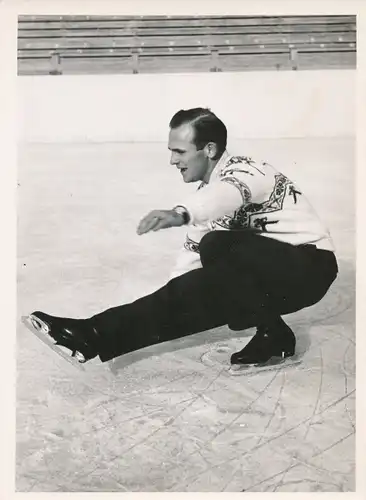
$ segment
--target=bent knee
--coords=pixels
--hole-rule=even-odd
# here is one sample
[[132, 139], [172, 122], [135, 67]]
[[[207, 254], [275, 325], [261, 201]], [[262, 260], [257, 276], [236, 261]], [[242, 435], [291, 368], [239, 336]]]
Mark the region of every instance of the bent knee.
[[219, 231], [212, 231], [204, 235], [199, 244], [199, 250], [201, 254], [204, 253], [206, 249], [212, 247], [210, 246], [216, 245], [217, 242], [220, 238]]

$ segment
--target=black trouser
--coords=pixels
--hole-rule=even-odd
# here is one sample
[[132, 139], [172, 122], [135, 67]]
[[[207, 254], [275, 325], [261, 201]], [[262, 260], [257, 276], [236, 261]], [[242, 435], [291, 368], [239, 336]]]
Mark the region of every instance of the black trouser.
[[253, 233], [244, 231], [215, 231], [205, 235], [200, 244], [201, 269], [191, 271], [170, 281], [160, 289], [131, 303], [109, 309], [90, 318], [102, 337], [98, 356], [103, 361], [151, 345], [189, 335], [227, 324], [238, 319], [247, 323], [247, 327], [269, 323], [283, 314], [291, 313], [316, 303], [323, 297], [336, 277], [338, 270], [335, 253], [318, 249], [313, 245], [295, 246]]

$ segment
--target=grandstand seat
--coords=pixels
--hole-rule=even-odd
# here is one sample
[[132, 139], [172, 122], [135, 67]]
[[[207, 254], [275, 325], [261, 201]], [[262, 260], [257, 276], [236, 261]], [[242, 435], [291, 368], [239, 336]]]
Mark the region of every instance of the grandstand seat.
[[195, 71], [246, 71], [252, 69], [315, 69], [323, 67], [356, 67], [356, 33], [355, 16], [242, 17], [238, 16], [217, 17], [157, 16], [124, 17], [120, 16], [20, 16], [18, 35], [18, 74], [70, 73], [126, 72]]

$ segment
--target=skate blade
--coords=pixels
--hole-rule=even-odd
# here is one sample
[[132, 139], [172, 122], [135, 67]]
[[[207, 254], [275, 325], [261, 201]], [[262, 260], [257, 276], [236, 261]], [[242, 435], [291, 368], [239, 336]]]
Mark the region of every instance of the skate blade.
[[[82, 354], [77, 352], [74, 357], [64, 351], [63, 348], [56, 344], [52, 337], [48, 333], [48, 328], [42, 321], [37, 318], [36, 322], [31, 316], [22, 316], [21, 319], [22, 322], [34, 335], [55, 352], [69, 363], [71, 364], [81, 371], [85, 371], [84, 366], [80, 363], [79, 359], [83, 362], [84, 358]], [[36, 323], [39, 327], [37, 329]]]
[[204, 353], [201, 357], [201, 362], [206, 366], [213, 368], [224, 368], [226, 374], [230, 376], [247, 376], [261, 373], [271, 371], [295, 367], [301, 363], [301, 358], [297, 354], [285, 358], [281, 357], [273, 357], [267, 362], [248, 365], [240, 364], [230, 364], [230, 357], [233, 350], [238, 350], [242, 346], [237, 342], [230, 342], [230, 346], [226, 343], [217, 343], [212, 346], [210, 350]]
[[231, 365], [228, 371], [229, 374], [234, 376], [241, 375], [246, 375], [271, 371], [283, 369], [289, 367], [293, 367], [301, 364], [301, 361], [296, 355], [285, 358], [279, 357], [273, 357], [265, 363], [261, 363], [248, 365], [235, 364]]

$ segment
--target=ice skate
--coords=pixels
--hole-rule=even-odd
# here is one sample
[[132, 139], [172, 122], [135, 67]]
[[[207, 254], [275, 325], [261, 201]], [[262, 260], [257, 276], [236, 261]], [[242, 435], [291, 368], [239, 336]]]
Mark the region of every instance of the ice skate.
[[27, 316], [23, 316], [22, 321], [37, 337], [62, 357], [75, 366], [80, 369], [84, 369], [83, 364], [92, 359], [98, 355], [96, 344], [98, 333], [94, 327], [86, 320], [56, 317], [37, 311]]
[[281, 365], [294, 364], [297, 360], [294, 358], [296, 341], [294, 334], [288, 325], [279, 317], [275, 322], [270, 325], [263, 325], [258, 327], [255, 335], [245, 347], [241, 351], [234, 353], [231, 357], [231, 363], [233, 370], [243, 370], [256, 368], [267, 369]]

